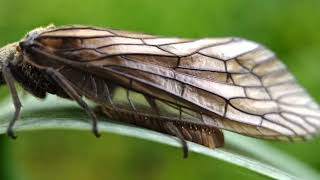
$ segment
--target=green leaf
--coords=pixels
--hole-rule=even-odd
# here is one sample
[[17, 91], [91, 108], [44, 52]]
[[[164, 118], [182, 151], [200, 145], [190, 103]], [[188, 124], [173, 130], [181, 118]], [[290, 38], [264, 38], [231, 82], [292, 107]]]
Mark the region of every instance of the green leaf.
[[[276, 179], [299, 179], [303, 177], [305, 179], [320, 179], [319, 174], [304, 164], [288, 156], [269, 146], [265, 143], [254, 139], [226, 132], [226, 148], [221, 148], [213, 150], [197, 144], [189, 142], [188, 144], [190, 151], [205, 155], [214, 158], [248, 169], [265, 176]], [[55, 96], [50, 96], [44, 101], [40, 101], [28, 95], [23, 102], [24, 106], [21, 118], [17, 123], [15, 127], [16, 132], [45, 129], [73, 129], [90, 131], [91, 127], [86, 114], [73, 102], [59, 98]], [[112, 121], [100, 116], [99, 129], [102, 132], [113, 133], [140, 138], [165, 144], [176, 147], [180, 147], [179, 141], [174, 137], [162, 134], [157, 132]], [[0, 133], [5, 133], [8, 122], [11, 118], [13, 113], [13, 108], [11, 100], [5, 100], [0, 105]]]

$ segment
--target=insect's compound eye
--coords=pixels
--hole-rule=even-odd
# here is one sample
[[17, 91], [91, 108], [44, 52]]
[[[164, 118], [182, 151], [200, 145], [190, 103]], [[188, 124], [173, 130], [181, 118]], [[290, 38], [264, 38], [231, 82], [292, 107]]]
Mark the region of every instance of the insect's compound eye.
[[24, 40], [24, 41], [19, 42], [19, 46], [16, 47], [17, 52], [22, 52], [30, 49], [31, 48], [36, 46], [37, 45], [33, 44], [33, 42], [28, 40]]
[[26, 41], [22, 41], [21, 43], [20, 41], [18, 48], [17, 46], [17, 51], [21, 52], [22, 50], [26, 48], [27, 44], [26, 46]]
[[24, 40], [20, 42], [19, 41], [19, 46], [17, 47], [17, 51], [19, 51], [19, 52], [35, 46], [34, 39], [35, 37], [32, 33], [28, 38], [24, 38], [26, 39]]

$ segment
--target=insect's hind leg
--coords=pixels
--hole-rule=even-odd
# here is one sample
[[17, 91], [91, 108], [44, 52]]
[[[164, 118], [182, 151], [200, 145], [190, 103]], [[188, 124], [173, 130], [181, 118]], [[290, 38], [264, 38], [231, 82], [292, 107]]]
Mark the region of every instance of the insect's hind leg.
[[183, 157], [186, 158], [188, 157], [188, 152], [189, 152], [187, 143], [182, 133], [179, 129], [173, 122], [168, 121], [164, 123], [164, 127], [167, 129], [170, 134], [174, 135], [180, 139], [183, 151]]
[[99, 106], [96, 108], [96, 112], [102, 113], [108, 116], [109, 118], [137, 126], [142, 127], [171, 135], [178, 137], [181, 140], [184, 154], [184, 157], [187, 157], [188, 153], [188, 147], [186, 141], [191, 141], [195, 143], [200, 144], [207, 147], [212, 149], [222, 147], [224, 144], [224, 136], [222, 131], [218, 128], [184, 122], [179, 121], [166, 118], [158, 116], [153, 116], [143, 113], [130, 111], [116, 107], [112, 106]]
[[46, 71], [49, 75], [55, 82], [59, 84], [59, 86], [63, 88], [64, 91], [84, 109], [91, 119], [92, 121], [92, 130], [94, 134], [96, 137], [100, 137], [101, 136], [98, 130], [97, 124], [98, 122], [95, 112], [94, 112], [82, 98], [76, 90], [72, 87], [68, 81], [59, 71], [55, 70], [52, 68], [47, 68]]

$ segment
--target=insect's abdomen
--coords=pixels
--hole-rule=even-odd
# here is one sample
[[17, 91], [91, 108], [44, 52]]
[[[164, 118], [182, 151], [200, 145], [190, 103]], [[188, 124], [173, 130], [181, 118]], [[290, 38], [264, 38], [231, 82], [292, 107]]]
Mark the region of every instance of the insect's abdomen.
[[[211, 113], [191, 104], [172, 97], [162, 91], [155, 89], [151, 90], [134, 81], [118, 78], [116, 82], [103, 79], [95, 75], [90, 74], [83, 71], [65, 67], [60, 69], [60, 72], [65, 75], [72, 74], [72, 76], [65, 76], [77, 90], [84, 96], [102, 106], [106, 107], [110, 110], [117, 112], [122, 109], [125, 112], [130, 112], [130, 117], [128, 123], [134, 123], [132, 116], [139, 115], [139, 117], [153, 117], [154, 121], [158, 120], [159, 121], [164, 119], [189, 124], [196, 125], [200, 127], [216, 128], [239, 132], [245, 134], [256, 137], [261, 137], [260, 130], [271, 135], [276, 134], [271, 130], [260, 128], [259, 130], [254, 126], [239, 123], [225, 119], [213, 113]], [[140, 90], [139, 92], [131, 89], [130, 85]], [[120, 117], [116, 116], [117, 120], [122, 120], [127, 117]], [[122, 86], [121, 82], [128, 82]], [[163, 98], [161, 99], [154, 96], [159, 96]], [[112, 120], [116, 118], [112, 116]], [[151, 127], [146, 127], [153, 129], [152, 125]], [[274, 136], [269, 137], [274, 139]]]
[[222, 147], [224, 144], [224, 137], [222, 131], [217, 128], [199, 125], [181, 121], [173, 121], [167, 118], [147, 115], [139, 113], [133, 113], [132, 111], [128, 111], [121, 109], [115, 110], [114, 108], [106, 107], [100, 107], [102, 111], [106, 115], [111, 118], [119, 121], [154, 130], [171, 135], [175, 135], [170, 132], [170, 131], [165, 125], [168, 121], [172, 122], [178, 128], [182, 134], [184, 139], [190, 141], [206, 146], [213, 149], [214, 148]]
[[82, 95], [98, 103], [105, 114], [112, 119], [161, 132], [168, 134], [173, 135], [166, 127], [166, 122], [172, 122], [180, 131], [185, 139], [212, 148], [221, 147], [224, 143], [224, 139], [222, 131], [215, 127], [205, 125], [202, 118], [202, 113], [197, 108], [191, 109], [185, 104], [180, 103], [176, 104], [166, 100], [162, 100], [155, 98], [150, 95], [141, 93], [124, 87], [116, 83], [105, 80], [93, 75], [67, 68], [60, 69], [60, 73], [69, 73], [73, 74], [72, 79], [70, 75], [68, 80], [72, 82], [72, 85], [83, 93]]

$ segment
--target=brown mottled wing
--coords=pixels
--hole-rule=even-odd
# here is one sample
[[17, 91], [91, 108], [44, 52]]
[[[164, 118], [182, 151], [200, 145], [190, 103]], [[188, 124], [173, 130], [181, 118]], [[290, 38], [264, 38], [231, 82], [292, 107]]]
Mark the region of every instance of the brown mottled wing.
[[272, 52], [258, 44], [247, 40], [232, 38], [218, 38], [194, 40], [189, 40], [174, 38], [163, 38], [143, 34], [120, 31], [82, 27], [71, 27], [67, 28], [60, 28], [41, 33], [36, 40], [39, 52], [44, 52], [51, 55], [50, 60], [59, 60], [65, 64], [59, 69], [69, 81], [84, 92], [84, 95], [106, 106], [125, 109], [137, 113], [148, 115], [158, 116], [210, 126], [216, 127], [255, 137], [275, 139], [285, 139], [294, 140], [308, 137], [318, 132], [320, 125], [320, 112], [319, 107], [305, 91], [302, 87], [297, 84], [294, 78]]

